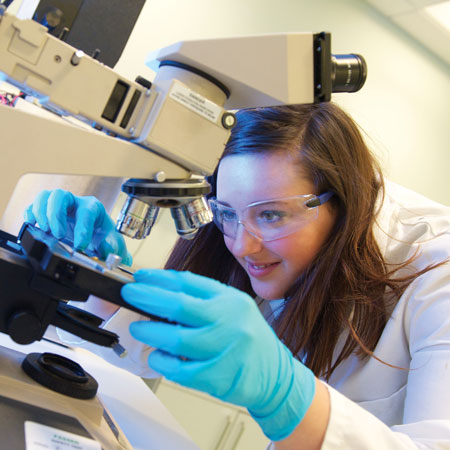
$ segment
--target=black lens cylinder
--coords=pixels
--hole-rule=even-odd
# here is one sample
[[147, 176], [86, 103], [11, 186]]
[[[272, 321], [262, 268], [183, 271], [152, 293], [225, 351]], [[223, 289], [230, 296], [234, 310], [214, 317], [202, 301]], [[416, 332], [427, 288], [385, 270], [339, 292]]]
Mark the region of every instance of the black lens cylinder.
[[343, 55], [332, 55], [332, 92], [355, 92], [361, 89], [366, 80], [367, 74], [367, 66], [363, 57], [358, 54], [347, 54]]

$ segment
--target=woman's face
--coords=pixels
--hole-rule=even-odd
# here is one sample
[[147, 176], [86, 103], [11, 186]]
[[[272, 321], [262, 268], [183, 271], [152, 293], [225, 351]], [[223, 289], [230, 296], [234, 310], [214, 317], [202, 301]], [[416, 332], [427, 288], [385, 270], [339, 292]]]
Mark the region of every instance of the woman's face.
[[[264, 242], [252, 235], [239, 223], [235, 238], [224, 236], [226, 246], [248, 274], [255, 293], [266, 300], [282, 299], [285, 294], [302, 272], [314, 258], [329, 235], [335, 220], [335, 214], [329, 202], [319, 207], [318, 218], [289, 235], [269, 242]], [[312, 183], [302, 176], [299, 164], [290, 157], [279, 152], [271, 154], [249, 154], [228, 156], [221, 161], [218, 172], [217, 189], [217, 200], [237, 210], [241, 210], [251, 203], [273, 199], [306, 194], [317, 194]]]

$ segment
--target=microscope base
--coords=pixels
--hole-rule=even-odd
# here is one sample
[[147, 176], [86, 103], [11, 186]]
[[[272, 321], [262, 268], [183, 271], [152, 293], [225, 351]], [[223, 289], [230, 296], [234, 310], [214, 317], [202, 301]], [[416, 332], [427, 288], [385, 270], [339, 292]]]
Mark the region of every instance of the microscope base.
[[27, 421], [54, 428], [62, 433], [66, 432], [97, 441], [102, 448], [128, 450], [132, 448], [125, 437], [114, 423], [97, 397], [87, 400], [75, 399], [48, 389], [40, 385], [25, 374], [21, 367], [25, 355], [15, 350], [0, 346], [0, 414], [3, 418], [0, 425], [0, 431], [2, 438], [2, 448], [7, 448], [12, 450], [25, 448], [25, 425]]

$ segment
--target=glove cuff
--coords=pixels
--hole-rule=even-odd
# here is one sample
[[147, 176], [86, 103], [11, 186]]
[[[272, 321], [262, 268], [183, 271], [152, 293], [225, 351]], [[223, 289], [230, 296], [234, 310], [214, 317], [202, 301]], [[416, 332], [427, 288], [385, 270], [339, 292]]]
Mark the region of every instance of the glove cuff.
[[272, 441], [279, 441], [289, 436], [301, 421], [309, 408], [314, 397], [315, 391], [315, 377], [312, 371], [296, 359], [291, 358], [292, 370], [292, 377], [291, 382], [286, 394], [276, 409], [269, 414], [264, 416], [259, 416], [250, 410], [249, 413], [259, 425], [266, 436]]

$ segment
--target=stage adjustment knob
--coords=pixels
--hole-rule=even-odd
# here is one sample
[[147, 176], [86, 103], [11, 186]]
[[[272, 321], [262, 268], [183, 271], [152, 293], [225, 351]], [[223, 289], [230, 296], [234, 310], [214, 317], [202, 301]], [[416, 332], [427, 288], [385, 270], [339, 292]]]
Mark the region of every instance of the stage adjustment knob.
[[17, 343], [23, 345], [29, 344], [41, 339], [43, 333], [41, 321], [38, 318], [32, 311], [21, 310], [13, 313], [9, 318], [7, 324], [7, 334]]

